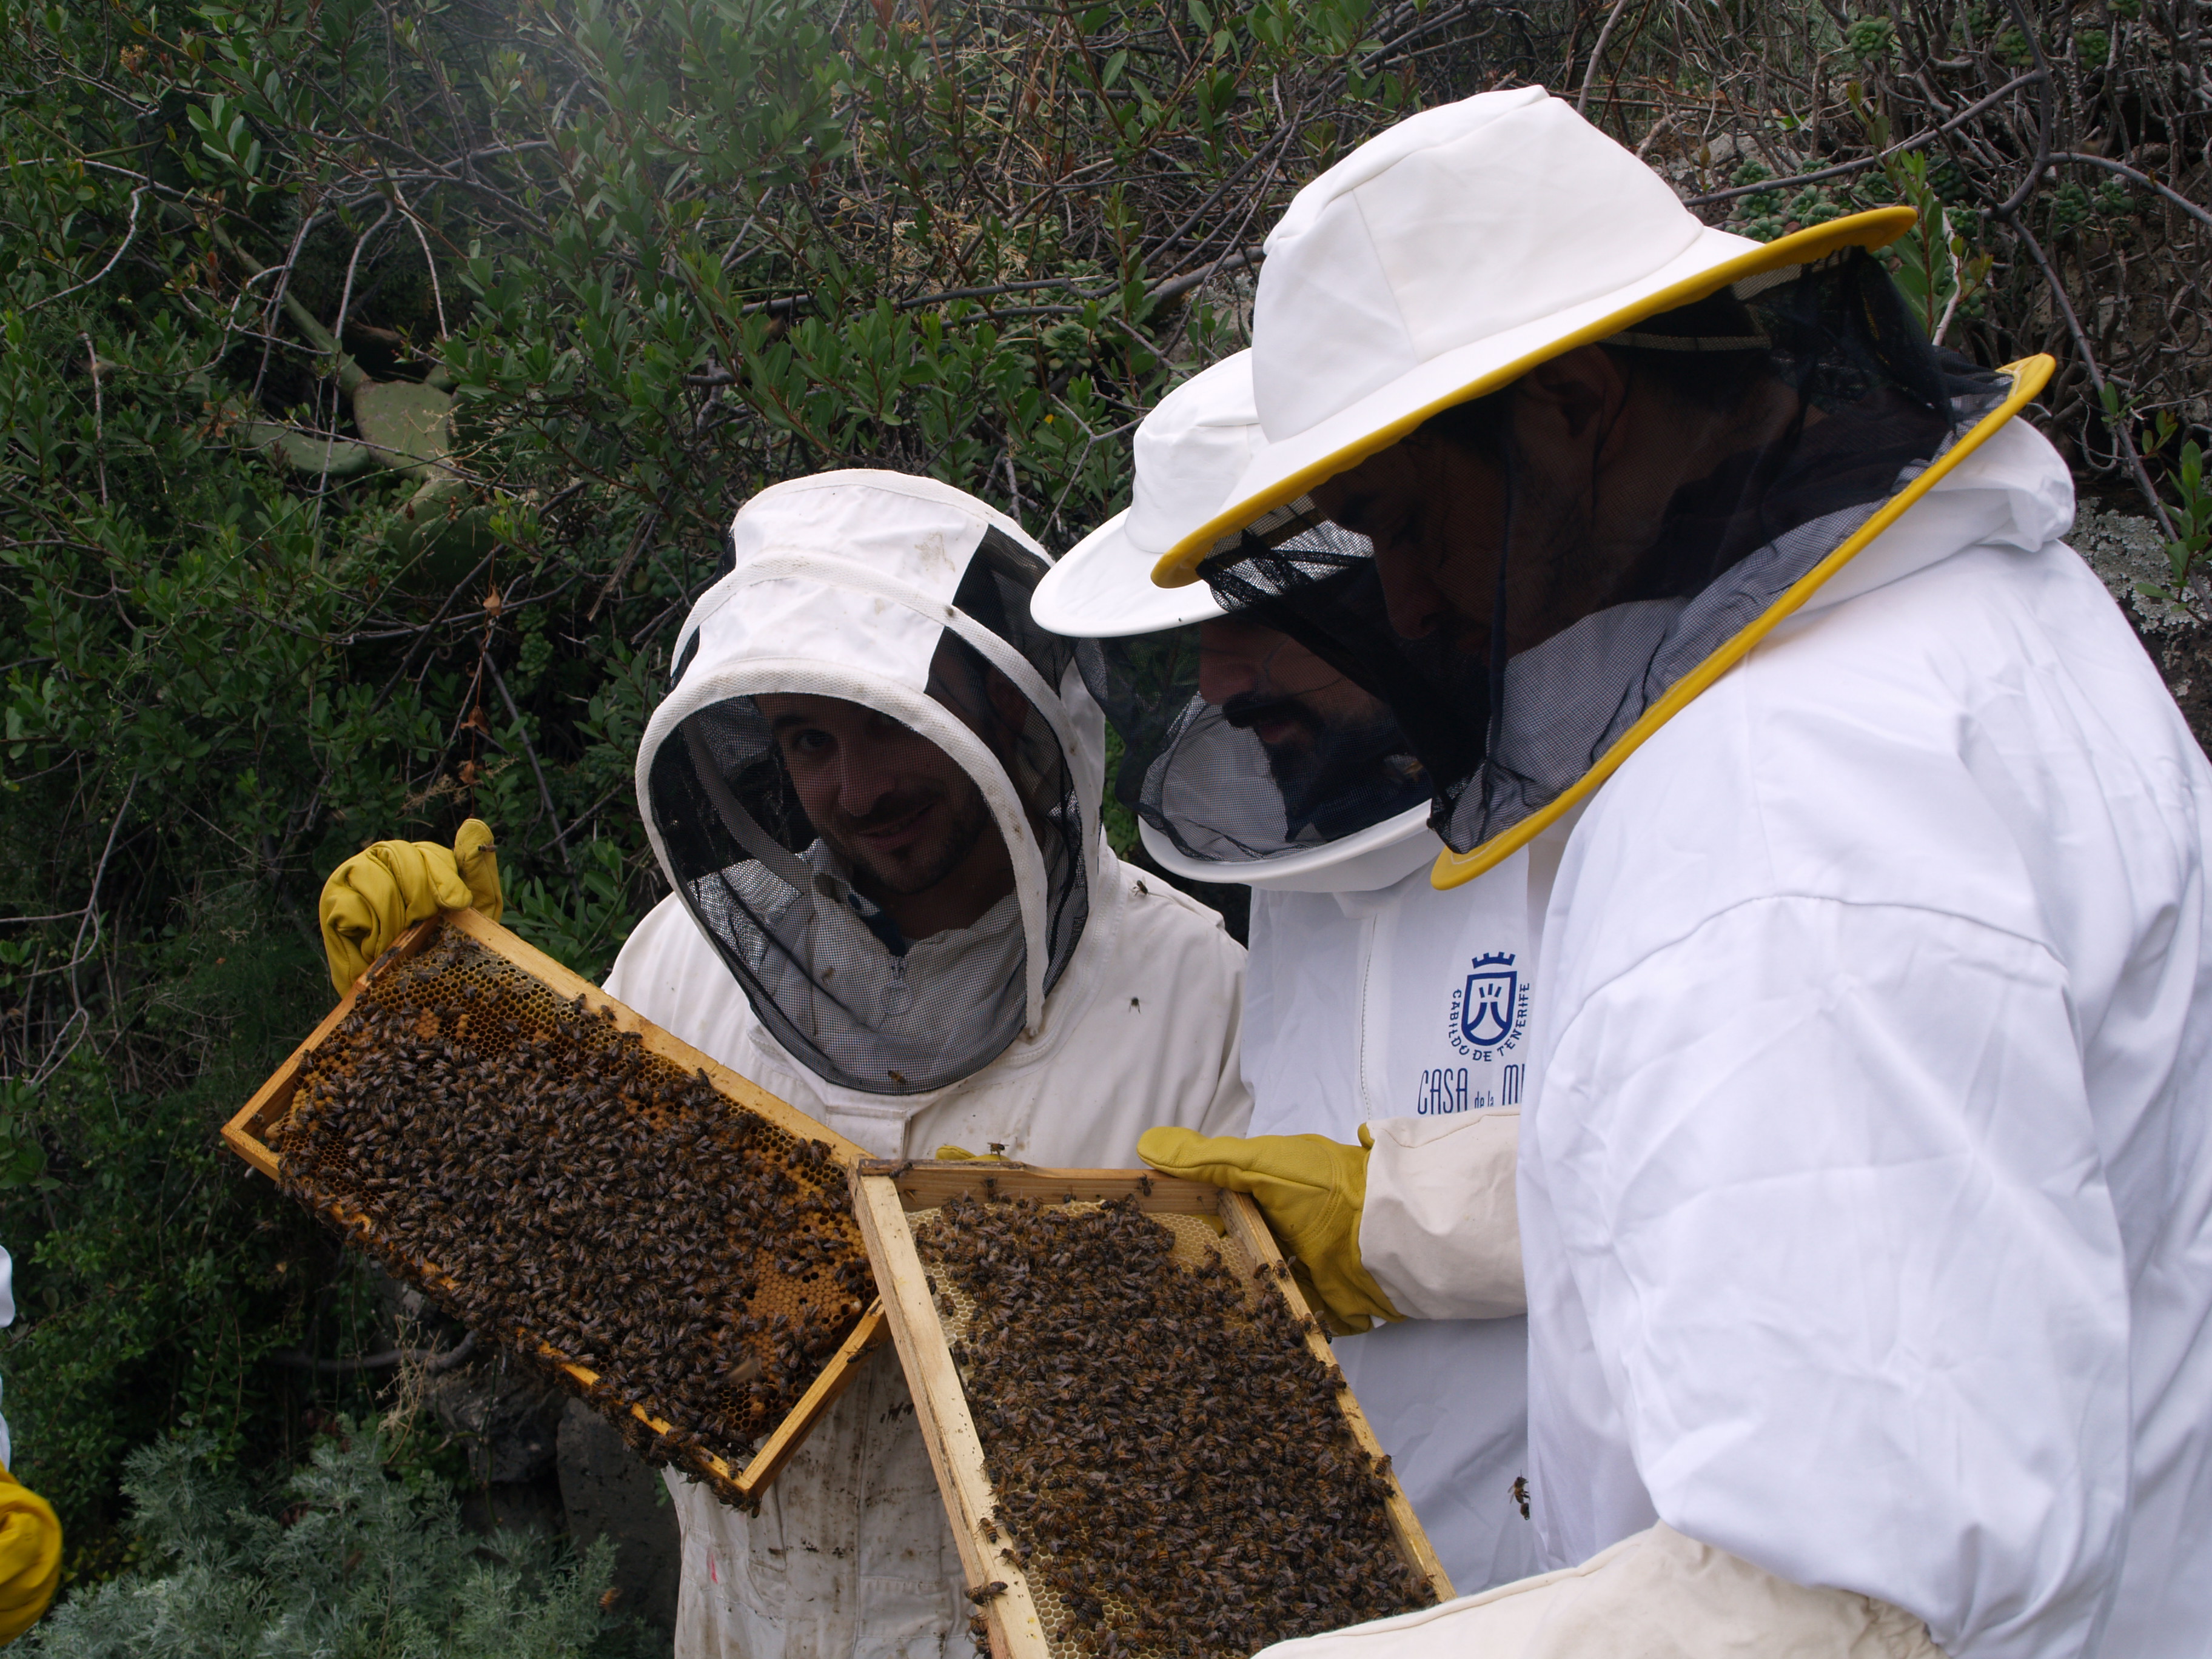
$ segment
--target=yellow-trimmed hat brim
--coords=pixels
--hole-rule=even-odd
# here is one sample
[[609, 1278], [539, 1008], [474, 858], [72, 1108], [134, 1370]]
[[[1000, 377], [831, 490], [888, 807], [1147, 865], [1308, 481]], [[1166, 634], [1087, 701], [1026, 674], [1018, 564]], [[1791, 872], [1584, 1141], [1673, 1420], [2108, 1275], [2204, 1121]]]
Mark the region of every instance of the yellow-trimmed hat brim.
[[1473, 880], [1524, 847], [1601, 785], [1638, 747], [1743, 658], [1780, 623], [1803, 606], [1818, 590], [2040, 393], [2057, 368], [2054, 358], [2040, 353], [2000, 369], [2013, 383], [2004, 401], [1975, 424], [1826, 556], [1778, 596], [1773, 604], [1663, 693], [1580, 778], [1541, 809], [1462, 854], [1445, 848], [1431, 868], [1431, 887], [1446, 890]]
[[1905, 234], [1917, 220], [1912, 209], [1897, 206], [1851, 215], [1745, 250], [1742, 238], [1709, 228], [1689, 249], [1639, 283], [1450, 351], [1423, 363], [1311, 428], [1259, 452], [1227, 504], [1159, 558], [1151, 579], [1162, 587], [1180, 587], [1197, 580], [1197, 567], [1221, 540], [1402, 439], [1438, 412], [1501, 388], [1551, 359], [1609, 337], [1644, 319], [1694, 303], [1745, 277], [1814, 261], [1848, 246], [1880, 248]]

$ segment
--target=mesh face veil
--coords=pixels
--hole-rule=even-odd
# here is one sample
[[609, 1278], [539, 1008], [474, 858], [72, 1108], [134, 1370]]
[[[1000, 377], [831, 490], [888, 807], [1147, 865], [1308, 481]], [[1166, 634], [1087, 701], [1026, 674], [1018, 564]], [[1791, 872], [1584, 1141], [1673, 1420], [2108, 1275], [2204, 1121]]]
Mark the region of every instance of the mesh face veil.
[[[1331, 655], [1318, 654], [1277, 616], [1278, 607], [1262, 603], [1179, 631], [1107, 641], [1100, 659], [1107, 680], [1093, 688], [1125, 741], [1115, 793], [1146, 826], [1147, 844], [1168, 868], [1208, 880], [1326, 890], [1383, 884], [1425, 864], [1435, 846], [1424, 826], [1431, 791], [1425, 769], [1388, 705]], [[1341, 573], [1315, 604], [1356, 605], [1356, 589], [1374, 586], [1372, 571]], [[1286, 552], [1319, 544], [1309, 535]]]
[[1216, 541], [1198, 570], [1224, 606], [1281, 629], [1395, 710], [1430, 793], [1432, 825], [1462, 854], [1504, 834], [1575, 785], [1646, 708], [1754, 620], [2004, 398], [2000, 378], [1932, 349], [1878, 263], [1856, 246], [1814, 263], [1774, 269], [1534, 368], [1500, 390], [1443, 410], [1397, 443]]
[[1038, 613], [1066, 633], [1106, 636], [1096, 660], [1105, 676], [1091, 685], [1125, 742], [1115, 792], [1139, 817], [1146, 849], [1169, 872], [1198, 879], [1319, 890], [1354, 890], [1395, 882], [1433, 857], [1425, 775], [1386, 704], [1255, 611], [1226, 617], [1202, 586], [1163, 591], [1150, 573], [1167, 547], [1220, 507], [1260, 441], [1249, 351], [1218, 362], [1170, 392], [1135, 434], [1133, 505], [1073, 549], [1048, 575], [1036, 597]]
[[[665, 872], [773, 1036], [796, 1058], [832, 1084], [886, 1096], [924, 1092], [969, 1076], [1042, 1021], [1044, 998], [1066, 970], [1088, 917], [1102, 767], [1103, 720], [1082, 684], [1079, 646], [1035, 625], [1029, 598], [1050, 562], [1010, 520], [957, 490], [902, 475], [854, 471], [796, 481], [755, 496], [732, 526], [736, 566], [699, 604], [679, 641], [675, 687], [651, 720], [637, 763], [641, 805]], [[908, 939], [894, 915], [942, 917], [950, 901], [956, 921]]]

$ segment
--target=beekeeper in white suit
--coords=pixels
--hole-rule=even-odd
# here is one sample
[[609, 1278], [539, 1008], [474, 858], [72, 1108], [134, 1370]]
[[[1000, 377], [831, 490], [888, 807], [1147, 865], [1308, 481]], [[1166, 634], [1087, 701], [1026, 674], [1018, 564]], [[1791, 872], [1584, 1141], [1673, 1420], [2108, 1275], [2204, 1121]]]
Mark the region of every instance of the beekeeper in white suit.
[[[2212, 954], [2205, 874], [2212, 774], [2142, 650], [2063, 536], [2074, 507], [2066, 469], [2019, 412], [2050, 370], [2042, 359], [1992, 375], [1932, 352], [1872, 253], [1911, 222], [1902, 209], [1845, 217], [1763, 246], [1701, 226], [1656, 175], [1537, 88], [1425, 112], [1361, 149], [1303, 191], [1270, 238], [1255, 305], [1254, 376], [1266, 442], [1221, 509], [1168, 553], [1158, 576], [1250, 604], [1388, 692], [1436, 784], [1443, 884], [1478, 875], [1577, 813], [1542, 913], [1517, 1193], [1529, 1308], [1529, 1502], [1548, 1574], [1403, 1619], [1270, 1649], [1286, 1656], [1947, 1654], [1956, 1659], [2203, 1656], [2212, 1628]], [[1252, 1188], [1328, 1285], [1425, 1316], [1495, 1270], [1480, 1192], [1495, 1161], [1462, 1136], [1408, 1152], [1382, 1133], [1316, 1160], [1319, 1197], [1273, 1174], [1268, 1139], [1206, 1147], [1206, 1174]], [[1367, 561], [1384, 592], [1389, 635], [1339, 624], [1328, 586]], [[1145, 1140], [1164, 1168], [1194, 1169], [1178, 1130]]]
[[[1034, 599], [1037, 620], [1063, 635], [1103, 635], [1101, 698], [1126, 743], [1118, 787], [1152, 857], [1168, 872], [1206, 883], [1243, 882], [1253, 889], [1242, 1049], [1255, 1134], [1356, 1139], [1362, 1122], [1387, 1119], [1408, 1136], [1463, 1130], [1506, 1146], [1492, 1203], [1501, 1237], [1515, 1237], [1510, 1155], [1523, 1081], [1529, 989], [1520, 968], [1528, 932], [1527, 852], [1477, 881], [1440, 893], [1427, 878], [1440, 843], [1428, 827], [1430, 786], [1397, 723], [1380, 700], [1250, 610], [1228, 616], [1202, 585], [1163, 590], [1150, 580], [1160, 556], [1219, 507], [1261, 444], [1249, 352], [1234, 355], [1176, 387], [1137, 429], [1132, 504], [1056, 562]], [[1471, 1317], [1382, 1322], [1364, 1336], [1341, 1329], [1335, 1353], [1455, 1586], [1471, 1592], [1522, 1577], [1535, 1567], [1535, 1536], [1512, 1493], [1526, 1467], [1524, 1304], [1516, 1255]], [[1378, 615], [1373, 582], [1336, 600]]]
[[[844, 471], [779, 484], [749, 501], [732, 525], [735, 568], [701, 599], [678, 640], [674, 686], [650, 720], [637, 759], [639, 793], [651, 839], [674, 891], [632, 934], [605, 986], [611, 994], [882, 1157], [927, 1156], [949, 1144], [1054, 1166], [1127, 1166], [1139, 1130], [1162, 1110], [1192, 1127], [1242, 1128], [1249, 1104], [1236, 1067], [1242, 952], [1211, 911], [1122, 867], [1099, 834], [1104, 723], [1082, 683], [1076, 647], [1034, 624], [1028, 599], [1049, 562], [1013, 521], [944, 484], [885, 472]], [[973, 1609], [899, 1367], [878, 1359], [811, 1436], [752, 1517], [719, 1504], [705, 1486], [671, 1479], [684, 1534], [677, 1653], [764, 1659], [938, 1655], [964, 1634]]]
[[[732, 524], [733, 568], [698, 601], [678, 639], [671, 690], [650, 719], [636, 761], [639, 804], [672, 893], [633, 932], [605, 986], [613, 997], [878, 1155], [926, 1158], [948, 1145], [1060, 1167], [1128, 1167], [1140, 1129], [1162, 1117], [1207, 1133], [1241, 1133], [1249, 1110], [1237, 1062], [1243, 954], [1212, 911], [1121, 865], [1099, 833], [1105, 728], [1077, 660], [1093, 647], [1054, 637], [1032, 622], [1029, 599], [1050, 562], [1014, 522], [970, 496], [928, 479], [854, 470], [782, 483], [751, 498]], [[750, 1517], [672, 1477], [684, 1542], [675, 1653], [682, 1659], [933, 1659], [968, 1642], [966, 1586], [900, 1367], [882, 1352], [818, 1425]], [[486, 827], [472, 822], [456, 847], [381, 842], [334, 871], [323, 899], [334, 981], [341, 988], [409, 922], [443, 904], [498, 905]]]

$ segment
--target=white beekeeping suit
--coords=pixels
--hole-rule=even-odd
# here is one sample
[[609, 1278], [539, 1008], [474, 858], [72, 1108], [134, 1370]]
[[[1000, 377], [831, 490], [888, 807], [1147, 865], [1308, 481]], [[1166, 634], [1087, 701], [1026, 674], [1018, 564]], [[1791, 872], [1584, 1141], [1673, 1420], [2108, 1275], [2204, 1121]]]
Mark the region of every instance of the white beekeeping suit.
[[[734, 569], [699, 601], [679, 640], [674, 686], [650, 721], [637, 761], [641, 806], [673, 893], [629, 938], [605, 988], [647, 1017], [878, 1155], [927, 1157], [945, 1144], [1058, 1166], [1127, 1167], [1138, 1132], [1164, 1113], [1190, 1125], [1242, 1129], [1249, 1105], [1236, 1069], [1243, 954], [1211, 912], [1119, 864], [1097, 831], [1104, 727], [1068, 643], [1031, 623], [1027, 597], [1049, 562], [1014, 523], [972, 498], [924, 478], [851, 471], [794, 481], [756, 495], [736, 517]], [[720, 1504], [704, 1487], [671, 1479], [684, 1537], [677, 1649], [681, 1659], [935, 1656], [968, 1641], [961, 1569], [900, 1370], [885, 1350], [823, 1420], [751, 1517]], [[974, 779], [1011, 855], [1013, 888], [971, 925], [908, 941], [858, 890], [846, 865], [810, 827], [778, 749], [770, 714], [793, 693], [856, 703], [926, 738]]]
[[[2212, 770], [2128, 627], [2063, 537], [2074, 506], [2063, 464], [2019, 415], [2050, 373], [2048, 358], [1993, 373], [1936, 351], [1871, 253], [1911, 223], [1903, 209], [1846, 217], [1759, 246], [1699, 225], [1657, 177], [1537, 88], [1425, 112], [1310, 185], [1273, 234], [1255, 307], [1255, 377], [1267, 440], [1224, 507], [1163, 561], [1163, 580], [1200, 575], [1226, 603], [1262, 602], [1387, 690], [1443, 799], [1439, 884], [1492, 870], [1577, 811], [1543, 909], [1518, 1188], [1529, 1317], [1529, 1501], [1550, 1573], [1423, 1613], [1270, 1649], [1285, 1656], [1930, 1656], [1987, 1659], [2202, 1656], [2212, 1631]], [[1360, 1170], [1359, 1267], [1397, 1309], [1437, 1316], [1488, 1281], [1492, 1243], [1464, 1196], [1488, 1171], [1452, 1138], [1412, 1152], [1380, 1139]], [[1388, 596], [1389, 631], [1341, 625], [1327, 586], [1368, 566]]]
[[[1039, 586], [1036, 615], [1059, 634], [1105, 636], [1102, 693], [1127, 742], [1121, 784], [1150, 854], [1169, 872], [1203, 882], [1241, 881], [1253, 888], [1241, 1066], [1253, 1099], [1252, 1134], [1355, 1137], [1362, 1122], [1396, 1119], [1382, 1133], [1416, 1144], [1458, 1132], [1489, 1155], [1497, 1227], [1511, 1237], [1513, 1151], [1523, 1089], [1533, 968], [1529, 867], [1555, 865], [1561, 836], [1457, 890], [1435, 891], [1427, 875], [1440, 845], [1427, 827], [1429, 791], [1394, 723], [1339, 674], [1263, 637], [1245, 656], [1265, 659], [1267, 670], [1202, 676], [1200, 659], [1230, 654], [1221, 611], [1204, 587], [1160, 590], [1149, 579], [1161, 552], [1220, 505], [1259, 441], [1249, 353], [1237, 353], [1175, 388], [1138, 428], [1133, 505], [1068, 552]], [[1526, 1467], [1526, 1334], [1517, 1273], [1485, 1317], [1407, 1321], [1336, 1340], [1335, 1354], [1455, 1586], [1472, 1591], [1524, 1576], [1535, 1564], [1535, 1535], [1511, 1495]], [[1253, 717], [1281, 697], [1301, 698], [1335, 764], [1272, 762]]]
[[[1425, 1160], [1450, 1141], [1473, 1158], [1474, 1168], [1460, 1167], [1461, 1191], [1487, 1193], [1490, 1202], [1462, 1210], [1516, 1257], [1514, 1176], [1522, 1103], [1526, 1096], [1544, 878], [1555, 867], [1564, 837], [1554, 834], [1463, 888], [1439, 893], [1428, 882], [1436, 838], [1424, 828], [1412, 842], [1423, 866], [1382, 888], [1315, 891], [1255, 887], [1243, 1035], [1255, 1135], [1318, 1133], [1352, 1142], [1364, 1123], [1378, 1145]], [[1539, 1561], [1535, 1533], [1515, 1501], [1515, 1481], [1526, 1474], [1527, 1324], [1518, 1277], [1493, 1257], [1483, 1290], [1435, 1318], [1414, 1317], [1334, 1341], [1334, 1352], [1456, 1588], [1468, 1593], [1525, 1576]], [[1425, 1305], [1392, 1292], [1396, 1307], [1411, 1315]]]
[[[1553, 1631], [1528, 1654], [1579, 1653], [1560, 1633], [1586, 1625], [1625, 1641], [1632, 1576], [1691, 1538], [1790, 1582], [1852, 1594], [1783, 1604], [1820, 1629], [1865, 1597], [1909, 1611], [1954, 1659], [2200, 1656], [2212, 1622], [2212, 1166], [2204, 1116], [2212, 997], [2205, 874], [2212, 775], [2125, 622], [2061, 537], [2072, 519], [2071, 481], [2042, 437], [2016, 422], [1986, 444], [1744, 661], [1632, 756], [1583, 812], [1550, 895], [1521, 1218], [1534, 1325], [1530, 1486], [1547, 1565], [1581, 1561], [1631, 1539], [1603, 1571], [1527, 1598]], [[1401, 1307], [1454, 1294], [1455, 1228], [1424, 1196], [1455, 1184], [1448, 1161], [1370, 1169], [1366, 1264]], [[1389, 1656], [1460, 1653], [1492, 1638], [1480, 1610], [1382, 1643]]]

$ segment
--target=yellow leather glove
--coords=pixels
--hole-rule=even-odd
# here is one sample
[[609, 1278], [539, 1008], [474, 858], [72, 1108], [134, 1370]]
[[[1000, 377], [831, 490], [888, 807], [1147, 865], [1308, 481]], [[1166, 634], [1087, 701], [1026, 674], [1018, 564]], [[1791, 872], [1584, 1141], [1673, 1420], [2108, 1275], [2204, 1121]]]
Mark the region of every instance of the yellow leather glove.
[[38, 1620], [49, 1605], [58, 1587], [61, 1567], [62, 1533], [52, 1507], [0, 1468], [0, 1646], [7, 1645]]
[[1304, 1266], [1301, 1279], [1330, 1328], [1340, 1335], [1365, 1331], [1376, 1317], [1393, 1322], [1403, 1319], [1359, 1261], [1358, 1234], [1365, 1194], [1370, 1136], [1363, 1125], [1359, 1146], [1346, 1146], [1320, 1136], [1206, 1137], [1186, 1128], [1158, 1127], [1146, 1130], [1137, 1143], [1140, 1158], [1162, 1173], [1192, 1179], [1249, 1194], [1256, 1201], [1281, 1247]]
[[471, 817], [461, 826], [451, 851], [435, 843], [392, 840], [377, 842], [337, 866], [324, 884], [318, 911], [332, 982], [342, 997], [365, 970], [407, 927], [446, 909], [475, 908], [495, 922], [504, 911], [493, 832], [482, 820]]
[[993, 1151], [980, 1155], [957, 1145], [941, 1146], [934, 1151], [933, 1158], [937, 1161], [973, 1161], [1004, 1164], [1010, 1161], [1000, 1148], [1000, 1144], [993, 1143]]

